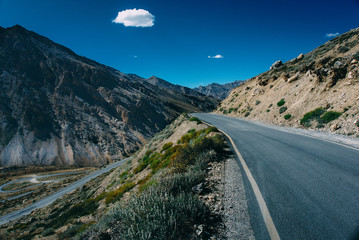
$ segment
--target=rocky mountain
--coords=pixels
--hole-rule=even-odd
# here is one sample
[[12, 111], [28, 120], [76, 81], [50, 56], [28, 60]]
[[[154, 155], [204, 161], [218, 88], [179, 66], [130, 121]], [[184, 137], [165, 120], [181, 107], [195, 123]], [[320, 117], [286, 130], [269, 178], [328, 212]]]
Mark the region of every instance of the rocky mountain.
[[173, 84], [167, 81], [162, 79], [155, 76], [153, 76], [147, 79], [142, 78], [132, 74], [137, 80], [138, 81], [144, 84], [147, 83], [151, 84], [159, 88], [175, 92], [179, 92], [184, 94], [189, 95], [201, 97], [207, 96], [193, 89], [186, 87], [178, 85]]
[[221, 103], [216, 112], [229, 115], [258, 120], [264, 122], [287, 126], [302, 127], [325, 131], [331, 131], [342, 134], [359, 136], [359, 35], [359, 27], [341, 35], [331, 40], [307, 54], [301, 54], [296, 58], [284, 63], [277, 61], [270, 70], [248, 80], [238, 87], [232, 90], [229, 96]]
[[237, 81], [225, 84], [222, 84], [214, 83], [204, 86], [200, 86], [196, 88], [194, 88], [195, 90], [204, 94], [208, 96], [211, 96], [222, 100], [226, 98], [229, 94], [232, 89], [238, 86], [243, 83], [243, 81], [237, 80]]
[[69, 49], [57, 44], [46, 38], [19, 26], [8, 28], [0, 28], [0, 165], [101, 165], [110, 161], [130, 154], [184, 111], [208, 111], [214, 108], [217, 102], [212, 98], [184, 94], [176, 91], [169, 91], [150, 84], [144, 84], [139, 81], [134, 81], [134, 76], [124, 74], [117, 70], [77, 55]]

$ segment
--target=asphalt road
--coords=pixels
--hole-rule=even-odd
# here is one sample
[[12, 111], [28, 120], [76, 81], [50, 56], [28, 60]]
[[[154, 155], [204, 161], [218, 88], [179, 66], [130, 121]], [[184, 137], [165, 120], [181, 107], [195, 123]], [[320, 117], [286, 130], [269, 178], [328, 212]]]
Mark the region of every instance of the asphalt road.
[[55, 200], [72, 191], [83, 185], [89, 181], [99, 176], [100, 175], [120, 166], [127, 160], [130, 158], [126, 158], [126, 159], [116, 162], [106, 166], [106, 167], [92, 173], [79, 180], [68, 186], [43, 199], [36, 202], [35, 203], [24, 208], [6, 215], [0, 217], [0, 225], [4, 224], [8, 222], [19, 218], [25, 215], [30, 214], [33, 210], [41, 208], [46, 206], [50, 204], [55, 201]]
[[[246, 163], [264, 199], [279, 235], [280, 239], [327, 239], [357, 239], [359, 227], [359, 149], [354, 149], [330, 142], [297, 134], [285, 132], [235, 118], [212, 114], [199, 113], [193, 115], [215, 126], [228, 134], [232, 139]], [[270, 239], [268, 232], [249, 181], [245, 176], [245, 185], [252, 225], [256, 239]]]

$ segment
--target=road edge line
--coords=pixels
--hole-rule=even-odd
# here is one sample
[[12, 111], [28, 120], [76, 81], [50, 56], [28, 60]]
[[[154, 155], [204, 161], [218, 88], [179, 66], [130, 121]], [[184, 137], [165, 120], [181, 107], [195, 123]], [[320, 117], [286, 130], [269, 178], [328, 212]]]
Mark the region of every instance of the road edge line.
[[[270, 214], [269, 210], [261, 193], [258, 186], [245, 161], [232, 139], [227, 133], [222, 130], [217, 128], [220, 132], [221, 132], [230, 140], [231, 144], [237, 155], [238, 156], [242, 166], [251, 185], [252, 189], [254, 193], [260, 209], [264, 221], [268, 232], [270, 236], [271, 240], [280, 240], [280, 237], [278, 232], [275, 226], [272, 218]], [[210, 126], [214, 126], [202, 120], [201, 121]]]

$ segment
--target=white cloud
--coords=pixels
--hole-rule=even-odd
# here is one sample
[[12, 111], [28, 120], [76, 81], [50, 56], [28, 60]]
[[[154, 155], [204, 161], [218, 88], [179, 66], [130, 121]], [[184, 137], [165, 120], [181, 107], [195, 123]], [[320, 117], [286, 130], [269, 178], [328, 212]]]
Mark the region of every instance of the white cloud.
[[120, 24], [122, 24], [127, 27], [151, 27], [154, 25], [154, 21], [155, 17], [149, 12], [146, 10], [133, 8], [135, 9], [127, 9], [123, 11], [119, 11], [117, 16], [112, 22]]
[[208, 56], [208, 58], [212, 58], [219, 59], [224, 58], [222, 55], [218, 54], [214, 56]]
[[335, 37], [341, 35], [338, 33], [328, 33], [324, 36], [327, 38], [330, 38]]

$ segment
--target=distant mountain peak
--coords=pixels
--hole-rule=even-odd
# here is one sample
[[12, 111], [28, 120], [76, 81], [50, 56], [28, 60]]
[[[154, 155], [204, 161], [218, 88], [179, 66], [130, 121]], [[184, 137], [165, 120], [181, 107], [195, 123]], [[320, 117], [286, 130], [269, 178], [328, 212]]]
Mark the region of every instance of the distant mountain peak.
[[230, 83], [224, 84], [213, 83], [205, 86], [200, 86], [194, 89], [208, 96], [211, 96], [222, 100], [226, 98], [229, 94], [232, 89], [240, 85], [243, 81], [238, 80]]

